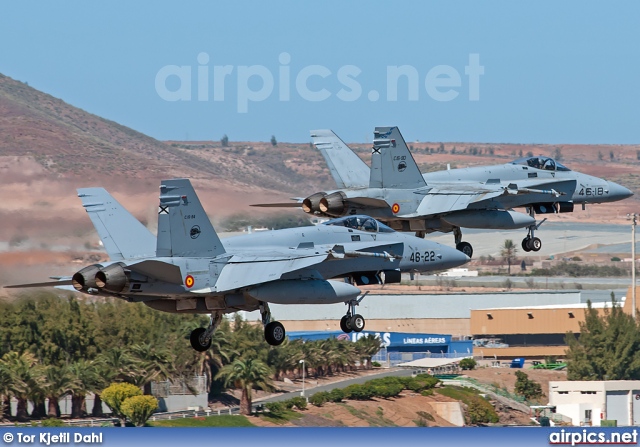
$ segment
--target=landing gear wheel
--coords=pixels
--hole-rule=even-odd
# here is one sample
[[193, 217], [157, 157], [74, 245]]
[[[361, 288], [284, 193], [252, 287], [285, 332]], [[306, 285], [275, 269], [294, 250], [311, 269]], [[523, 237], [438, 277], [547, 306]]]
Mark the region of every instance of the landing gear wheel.
[[470, 258], [472, 257], [473, 253], [473, 249], [470, 243], [466, 242], [461, 242], [456, 245], [456, 250], [460, 251], [466, 255]]
[[365, 320], [361, 315], [357, 314], [356, 314], [350, 318], [350, 326], [353, 330], [355, 332], [360, 332], [364, 329], [365, 325]]
[[206, 339], [205, 341], [204, 336], [207, 330], [204, 328], [197, 328], [191, 332], [190, 337], [190, 342], [193, 349], [199, 352], [204, 352], [208, 350], [211, 346], [212, 342], [211, 338]]
[[529, 245], [531, 239], [528, 237], [527, 237], [522, 240], [522, 245], [521, 243], [522, 249], [526, 252], [530, 252], [531, 250], [531, 249]]
[[340, 327], [343, 332], [348, 333], [352, 332], [352, 330], [349, 317], [345, 315], [341, 318], [340, 323]]
[[540, 250], [542, 246], [542, 243], [540, 239], [536, 237], [535, 237], [531, 239], [528, 244], [531, 250], [536, 252]]
[[286, 333], [284, 326], [279, 322], [275, 321], [267, 324], [264, 329], [265, 333], [265, 339], [269, 345], [273, 346], [277, 346], [283, 343]]

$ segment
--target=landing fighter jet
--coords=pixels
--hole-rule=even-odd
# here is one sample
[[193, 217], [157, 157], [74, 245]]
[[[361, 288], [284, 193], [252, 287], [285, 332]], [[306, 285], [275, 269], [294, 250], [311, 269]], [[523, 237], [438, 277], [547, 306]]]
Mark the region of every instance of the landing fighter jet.
[[[367, 216], [347, 216], [321, 225], [249, 234], [220, 240], [189, 181], [185, 179], [163, 180], [160, 189], [157, 238], [130, 214], [103, 188], [78, 189], [78, 194], [98, 233], [110, 258], [109, 262], [87, 266], [70, 277], [53, 277], [56, 281], [7, 287], [73, 286], [75, 290], [92, 295], [121, 298], [131, 302], [142, 302], [153, 309], [175, 313], [211, 313], [210, 326], [192, 331], [190, 338], [192, 347], [199, 352], [210, 348], [212, 335], [225, 313], [260, 310], [267, 343], [278, 346], [285, 340], [285, 329], [281, 323], [272, 321], [268, 303], [289, 304], [327, 304], [344, 302], [349, 308], [339, 324], [345, 332], [361, 332], [365, 326], [365, 319], [355, 311], [362, 298], [356, 285], [399, 282], [401, 271], [429, 271], [446, 269], [464, 264], [470, 259], [458, 250], [397, 232]], [[327, 281], [331, 278], [345, 278], [350, 281]]]
[[[535, 213], [543, 214], [573, 212], [575, 204], [600, 203], [617, 201], [630, 197], [633, 193], [621, 185], [571, 170], [549, 157], [536, 157], [522, 158], [506, 164], [449, 170], [421, 174], [397, 127], [375, 127], [370, 168], [330, 130], [318, 130], [310, 132], [314, 143], [323, 155], [338, 186], [337, 190], [316, 193], [297, 203], [254, 205], [259, 206], [300, 206], [307, 213], [332, 217], [363, 213], [379, 219], [396, 230], [416, 232], [419, 237], [435, 231], [453, 232], [457, 249], [472, 257], [473, 247], [462, 239], [461, 228], [498, 229], [528, 228], [528, 233], [521, 243], [524, 251], [539, 251], [543, 244], [534, 233], [546, 219], [536, 222]], [[516, 207], [525, 207], [527, 214], [513, 211]]]

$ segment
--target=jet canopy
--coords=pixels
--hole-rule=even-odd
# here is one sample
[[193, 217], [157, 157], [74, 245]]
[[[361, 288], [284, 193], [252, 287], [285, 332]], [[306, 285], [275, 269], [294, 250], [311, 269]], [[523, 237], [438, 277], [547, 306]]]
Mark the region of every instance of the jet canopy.
[[536, 157], [531, 157], [521, 158], [516, 160], [511, 163], [514, 164], [518, 164], [527, 166], [538, 169], [552, 171], [572, 171], [560, 163], [549, 157], [541, 156]]
[[396, 231], [368, 216], [360, 215], [356, 215], [354, 216], [347, 216], [331, 220], [324, 223], [323, 225], [337, 226], [341, 226], [374, 233], [391, 233]]

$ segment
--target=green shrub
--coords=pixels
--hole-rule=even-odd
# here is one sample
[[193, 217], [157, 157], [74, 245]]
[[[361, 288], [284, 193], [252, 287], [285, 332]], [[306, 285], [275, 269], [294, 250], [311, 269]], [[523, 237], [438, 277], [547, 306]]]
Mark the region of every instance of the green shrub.
[[374, 397], [389, 398], [396, 397], [403, 391], [404, 387], [400, 382], [396, 384], [378, 385], [373, 385], [372, 388], [374, 392]]
[[124, 426], [126, 417], [125, 413], [123, 411], [122, 406], [125, 400], [131, 397], [142, 395], [142, 392], [140, 388], [134, 385], [127, 383], [112, 383], [111, 385], [103, 390], [101, 394], [102, 399], [109, 407], [112, 411], [114, 416], [118, 417], [120, 420], [121, 426]]
[[126, 399], [122, 404], [121, 410], [133, 424], [138, 427], [144, 426], [149, 418], [158, 407], [158, 402], [155, 397], [147, 395], [137, 395]]
[[328, 393], [328, 401], [336, 403], [341, 402], [344, 398], [344, 393], [342, 389], [336, 388], [335, 388]]
[[542, 389], [540, 384], [534, 381], [529, 379], [527, 374], [520, 371], [515, 372], [516, 377], [515, 390], [516, 394], [523, 396], [526, 399], [534, 399], [543, 396]]
[[265, 404], [265, 406], [274, 417], [282, 417], [287, 409], [287, 408], [284, 402], [269, 402]]
[[372, 364], [373, 367], [381, 367], [381, 364], [379, 362], [375, 361], [373, 361]]
[[329, 400], [329, 398], [330, 394], [326, 392], [322, 391], [324, 392], [318, 392], [309, 397], [309, 402], [313, 405], [320, 407]]
[[463, 370], [473, 370], [477, 367], [477, 362], [472, 358], [465, 358], [460, 361], [460, 368]]
[[44, 427], [63, 427], [65, 426], [64, 421], [61, 420], [56, 418], [51, 418], [47, 419], [43, 419], [41, 426]]
[[346, 399], [357, 400], [370, 400], [375, 394], [373, 387], [366, 383], [362, 385], [357, 384], [351, 385], [344, 388], [344, 396]]
[[469, 421], [471, 424], [488, 423], [498, 423], [499, 418], [490, 402], [487, 401], [479, 396], [470, 396], [468, 406], [468, 411]]
[[292, 407], [293, 406], [300, 410], [305, 410], [307, 407], [307, 401], [305, 398], [301, 397], [295, 397], [288, 400], [288, 401], [292, 403]]

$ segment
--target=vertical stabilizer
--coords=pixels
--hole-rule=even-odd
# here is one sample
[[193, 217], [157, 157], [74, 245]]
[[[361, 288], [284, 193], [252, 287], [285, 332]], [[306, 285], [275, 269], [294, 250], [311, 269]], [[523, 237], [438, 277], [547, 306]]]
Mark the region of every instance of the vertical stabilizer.
[[157, 257], [214, 257], [226, 252], [188, 179], [162, 180], [160, 188], [160, 199], [158, 217]]
[[375, 127], [372, 151], [371, 172], [369, 184], [369, 188], [406, 189], [414, 189], [426, 186], [424, 179], [404, 140], [397, 127]]
[[333, 131], [326, 129], [320, 130], [312, 130], [311, 135], [314, 144], [323, 156], [338, 187], [339, 188], [359, 188], [366, 187], [369, 181], [370, 169]]
[[155, 255], [156, 237], [133, 216], [103, 188], [77, 188], [77, 193], [95, 228], [111, 260], [116, 261], [128, 259], [151, 257]]

